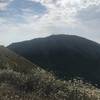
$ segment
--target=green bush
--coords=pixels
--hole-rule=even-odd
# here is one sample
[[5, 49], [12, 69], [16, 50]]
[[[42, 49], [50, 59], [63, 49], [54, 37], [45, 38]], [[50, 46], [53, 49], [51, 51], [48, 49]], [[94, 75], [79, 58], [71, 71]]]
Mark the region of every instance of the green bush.
[[[12, 70], [0, 70], [0, 100], [100, 100], [99, 98], [100, 96], [100, 90], [96, 88], [90, 84], [83, 84], [85, 83], [81, 80], [77, 80], [77, 79], [67, 81], [59, 80], [52, 75], [52, 74], [41, 69], [37, 68], [37, 69], [31, 71], [31, 73], [25, 74], [18, 72], [16, 72]], [[8, 99], [9, 98], [11, 99]]]

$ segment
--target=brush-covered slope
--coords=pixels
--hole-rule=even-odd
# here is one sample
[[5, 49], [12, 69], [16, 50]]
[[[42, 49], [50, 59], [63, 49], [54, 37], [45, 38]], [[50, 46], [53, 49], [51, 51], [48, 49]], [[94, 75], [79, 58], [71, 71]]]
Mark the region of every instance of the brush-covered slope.
[[4, 47], [0, 47], [0, 100], [100, 100], [97, 98], [100, 98], [100, 90], [94, 87], [90, 84], [85, 83], [81, 80], [76, 80], [62, 81], [54, 77], [53, 74], [50, 73], [32, 64], [32, 63], [25, 59], [19, 56], [13, 52]]
[[70, 35], [55, 35], [44, 38], [39, 38], [28, 41], [26, 41], [18, 43], [14, 43], [7, 47], [10, 49], [14, 51], [24, 57], [38, 65], [46, 69], [52, 70], [50, 71], [56, 72], [57, 75], [61, 77], [78, 77], [76, 76], [82, 77], [89, 81], [91, 81], [95, 83], [100, 83], [100, 45], [94, 42], [84, 38], [76, 36]]
[[6, 48], [2, 46], [0, 46], [0, 69], [9, 69], [10, 71], [10, 69], [18, 72], [25, 73], [29, 72], [33, 69], [31, 68], [36, 68], [36, 66], [32, 63], [24, 58], [20, 56]]

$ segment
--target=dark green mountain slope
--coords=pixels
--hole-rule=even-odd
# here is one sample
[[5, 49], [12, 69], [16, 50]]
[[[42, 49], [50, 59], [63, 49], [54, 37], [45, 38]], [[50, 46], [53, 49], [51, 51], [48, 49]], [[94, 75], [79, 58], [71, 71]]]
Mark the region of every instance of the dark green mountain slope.
[[76, 36], [70, 35], [55, 35], [45, 38], [41, 38], [35, 39], [28, 41], [26, 41], [18, 43], [14, 43], [7, 47], [10, 49], [14, 51], [20, 55], [26, 58], [36, 64], [44, 68], [44, 69], [48, 69], [56, 73], [59, 77], [64, 78], [76, 77], [78, 76], [83, 78], [94, 83], [100, 84], [100, 45], [92, 41], [88, 40], [87, 39]]

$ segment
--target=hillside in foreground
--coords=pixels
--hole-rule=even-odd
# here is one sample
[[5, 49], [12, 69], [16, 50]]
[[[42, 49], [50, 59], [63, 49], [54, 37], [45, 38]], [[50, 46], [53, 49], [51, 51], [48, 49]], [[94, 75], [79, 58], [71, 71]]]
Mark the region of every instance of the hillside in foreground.
[[66, 81], [57, 79], [52, 73], [48, 72], [33, 64], [31, 62], [20, 56], [19, 56], [13, 52], [4, 47], [0, 47], [0, 100], [100, 100], [100, 90], [88, 83], [84, 83], [81, 79], [75, 79]]
[[54, 72], [60, 78], [69, 79], [73, 77], [81, 77], [86, 80], [94, 84], [96, 84], [100, 85], [100, 44], [94, 42], [84, 38], [78, 36], [70, 35], [54, 35], [44, 38], [39, 38], [27, 41], [20, 42], [18, 43], [14, 43], [9, 46], [8, 47], [8, 48], [22, 56], [26, 58], [34, 63], [38, 65], [46, 70]]

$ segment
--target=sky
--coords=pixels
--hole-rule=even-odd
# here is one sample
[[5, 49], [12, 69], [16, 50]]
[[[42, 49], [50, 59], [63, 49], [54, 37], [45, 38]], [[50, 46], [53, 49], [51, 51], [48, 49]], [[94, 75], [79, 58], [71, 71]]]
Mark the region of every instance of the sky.
[[6, 46], [10, 44], [10, 43], [27, 40], [40, 37], [45, 37], [53, 34], [54, 35], [59, 34], [78, 35], [97, 42], [100, 43], [100, 0], [0, 0], [0, 45], [4, 45]]

